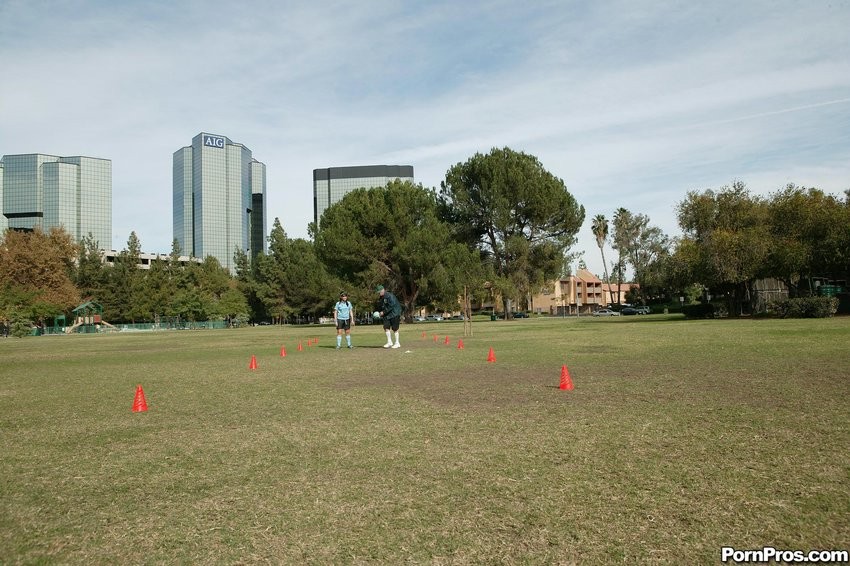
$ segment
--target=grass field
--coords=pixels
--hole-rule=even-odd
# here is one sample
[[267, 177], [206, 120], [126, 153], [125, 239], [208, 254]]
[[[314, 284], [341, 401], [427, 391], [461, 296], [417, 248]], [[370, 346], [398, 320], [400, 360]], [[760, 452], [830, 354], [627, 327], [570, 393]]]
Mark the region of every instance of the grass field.
[[[720, 548], [850, 549], [850, 319], [687, 321], [659, 316], [614, 319], [540, 319], [478, 323], [460, 351], [461, 323], [403, 325], [401, 350], [383, 350], [384, 335], [378, 326], [355, 328], [353, 350], [335, 351], [334, 329], [324, 327], [263, 327], [232, 330], [0, 339], [0, 563], [116, 564], [121, 563], [584, 563], [718, 563]], [[136, 385], [143, 385], [149, 411], [131, 412]], [[566, 363], [576, 390], [558, 390], [560, 369]], [[492, 346], [497, 362], [485, 361]], [[247, 369], [253, 354], [260, 367]]]

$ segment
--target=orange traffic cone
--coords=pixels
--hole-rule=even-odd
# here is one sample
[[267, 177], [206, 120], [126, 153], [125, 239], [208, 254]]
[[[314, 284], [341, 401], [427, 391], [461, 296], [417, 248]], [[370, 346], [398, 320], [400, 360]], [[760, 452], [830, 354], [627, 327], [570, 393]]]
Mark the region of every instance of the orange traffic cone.
[[444, 342], [445, 345], [449, 345], [450, 343], [450, 341], [449, 336], [446, 336]]
[[438, 339], [436, 334], [434, 335], [433, 336], [433, 340], [436, 344], [438, 340]]
[[574, 388], [569, 372], [566, 365], [563, 365], [561, 369], [560, 384], [559, 388], [562, 390], [572, 391]]
[[491, 347], [490, 347], [487, 359], [487, 362], [495, 362], [496, 360], [493, 348]]
[[303, 351], [302, 341], [301, 343], [300, 340], [297, 349], [299, 352]]
[[135, 395], [134, 401], [132, 409], [133, 412], [144, 412], [148, 410], [147, 404], [145, 398], [145, 396], [141, 385], [138, 385], [136, 390]]
[[252, 355], [251, 358], [249, 365], [249, 369], [252, 370], [256, 370], [258, 366], [257, 363], [255, 355]]
[[457, 349], [464, 349], [463, 339], [459, 339], [457, 347]]
[[283, 346], [281, 347], [280, 356], [282, 357], [286, 357], [286, 353], [285, 346]]
[[426, 338], [426, 332], [423, 331], [422, 333], [422, 337], [423, 339]]

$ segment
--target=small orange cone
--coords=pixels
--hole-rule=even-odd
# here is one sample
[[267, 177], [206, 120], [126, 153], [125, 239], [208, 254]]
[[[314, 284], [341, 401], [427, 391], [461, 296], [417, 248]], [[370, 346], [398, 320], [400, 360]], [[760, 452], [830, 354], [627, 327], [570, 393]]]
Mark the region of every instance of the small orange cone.
[[436, 334], [434, 335], [433, 336], [433, 340], [436, 344], [438, 341], [438, 339]]
[[286, 357], [286, 353], [285, 346], [283, 346], [281, 347], [280, 356], [282, 357]]
[[148, 410], [147, 404], [145, 398], [143, 390], [141, 385], [138, 385], [136, 390], [135, 395], [134, 401], [132, 409], [133, 412], [144, 412]]
[[444, 342], [445, 345], [449, 345], [450, 343], [450, 341], [449, 336], [446, 336]]
[[422, 333], [422, 337], [423, 339], [426, 338], [426, 332], [423, 331]]
[[457, 349], [464, 349], [464, 344], [462, 339], [459, 339], [457, 347]]
[[562, 390], [572, 391], [574, 388], [569, 372], [566, 365], [563, 365], [561, 369], [560, 384], [559, 388]]
[[487, 359], [487, 362], [495, 362], [496, 360], [493, 348], [491, 347], [490, 347]]
[[301, 343], [300, 340], [297, 349], [299, 352], [303, 351], [302, 341]]
[[249, 365], [249, 369], [252, 370], [256, 370], [258, 366], [257, 363], [255, 355], [252, 355], [251, 358]]

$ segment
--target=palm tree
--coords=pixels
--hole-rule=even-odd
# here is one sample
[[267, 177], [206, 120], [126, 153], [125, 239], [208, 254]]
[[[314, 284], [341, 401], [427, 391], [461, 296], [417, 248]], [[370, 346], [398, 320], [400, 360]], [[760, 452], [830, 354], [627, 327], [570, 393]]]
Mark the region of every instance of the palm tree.
[[620, 297], [620, 289], [623, 282], [626, 266], [626, 261], [628, 257], [628, 250], [632, 248], [631, 243], [633, 239], [631, 225], [633, 224], [631, 212], [624, 208], [620, 207], [615, 212], [613, 222], [614, 229], [613, 240], [613, 248], [619, 252], [617, 268], [618, 285], [617, 287], [618, 305]]
[[606, 284], [608, 285], [610, 301], [613, 305], [614, 299], [608, 274], [607, 265], [604, 254], [604, 246], [607, 239], [609, 229], [609, 225], [607, 220], [603, 214], [597, 214], [592, 221], [592, 231], [596, 238], [597, 244], [600, 249], [602, 257], [605, 280]]

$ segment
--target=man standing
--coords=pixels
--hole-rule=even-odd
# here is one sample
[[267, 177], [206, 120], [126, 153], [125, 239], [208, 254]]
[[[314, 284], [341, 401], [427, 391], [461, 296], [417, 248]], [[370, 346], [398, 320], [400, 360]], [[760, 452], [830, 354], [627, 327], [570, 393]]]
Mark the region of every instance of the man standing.
[[347, 293], [342, 292], [338, 301], [334, 307], [334, 318], [337, 330], [336, 345], [336, 349], [340, 349], [343, 330], [345, 333], [347, 345], [349, 349], [353, 348], [351, 341], [351, 328], [353, 325], [353, 307], [349, 301]]
[[[402, 311], [400, 303], [392, 293], [385, 290], [383, 285], [378, 285], [375, 290], [380, 294], [377, 304], [376, 310], [383, 319], [383, 325], [387, 338], [387, 343], [382, 347], [387, 348], [400, 348], [399, 335], [400, 316]], [[394, 332], [395, 342], [392, 339], [391, 330]]]

